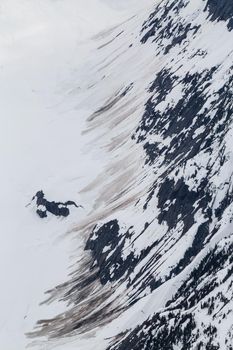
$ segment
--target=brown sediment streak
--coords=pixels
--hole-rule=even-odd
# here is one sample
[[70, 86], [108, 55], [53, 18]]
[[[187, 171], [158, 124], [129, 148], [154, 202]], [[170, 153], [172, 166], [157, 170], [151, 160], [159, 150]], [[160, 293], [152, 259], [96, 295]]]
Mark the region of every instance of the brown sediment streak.
[[117, 28], [122, 28], [122, 25], [127, 23], [131, 21], [131, 20], [137, 16], [134, 16], [136, 15], [132, 16], [128, 18], [120, 23], [110, 28], [111, 29], [104, 30], [97, 34], [92, 37], [92, 39], [96, 41], [97, 40], [102, 40], [102, 39], [107, 37], [113, 33]]
[[106, 100], [106, 104], [98, 110], [88, 118], [88, 121], [92, 121], [97, 117], [103, 113], [109, 110], [116, 105], [119, 100], [123, 97], [121, 96], [113, 96], [113, 98], [110, 98], [107, 102]]
[[116, 36], [105, 43], [101, 45], [97, 48], [98, 50], [102, 49], [110, 44], [116, 40], [120, 35], [124, 33], [124, 31], [121, 31], [121, 32], [116, 35]]
[[109, 61], [104, 65], [99, 68], [98, 71], [100, 72], [107, 68], [113, 63], [120, 57], [125, 53], [126, 53], [128, 49], [125, 49], [122, 51]]
[[[92, 115], [89, 119], [91, 123], [83, 134], [85, 134], [95, 130], [98, 128], [100, 121], [103, 128], [103, 136], [107, 137], [106, 136], [106, 132], [104, 129], [104, 127], [108, 128], [111, 132], [114, 127], [119, 127], [121, 122], [127, 124], [127, 120], [131, 121], [131, 119], [135, 118], [141, 105], [141, 98], [136, 96], [126, 99], [128, 100], [123, 101], [124, 97], [122, 95], [121, 97], [113, 100], [111, 98], [111, 107], [109, 108], [105, 106], [101, 111], [99, 109], [98, 114]], [[132, 135], [132, 129], [131, 125], [127, 125], [127, 129], [122, 128], [118, 131], [114, 133], [112, 137], [118, 136], [120, 134], [128, 129], [128, 133], [125, 137], [125, 142], [129, 142], [127, 136], [131, 133]], [[106, 139], [105, 144], [109, 145], [109, 138], [111, 141], [111, 135], [108, 134], [108, 139]], [[119, 105], [118, 102], [122, 102]], [[98, 137], [95, 138], [98, 139]]]

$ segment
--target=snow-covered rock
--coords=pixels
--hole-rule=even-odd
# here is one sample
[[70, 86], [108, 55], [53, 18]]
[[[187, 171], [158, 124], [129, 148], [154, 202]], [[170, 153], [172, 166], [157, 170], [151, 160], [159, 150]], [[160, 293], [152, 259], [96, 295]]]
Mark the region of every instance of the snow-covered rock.
[[[21, 338], [25, 331], [28, 339], [37, 348], [68, 350], [78, 348], [90, 350], [172, 350], [176, 349], [185, 350], [232, 350], [233, 332], [233, 258], [233, 191], [232, 182], [233, 166], [232, 120], [233, 114], [233, 8], [232, 1], [175, 0], [120, 1], [100, 0], [87, 3], [86, 7], [79, 2], [50, 1], [42, 0], [30, 4], [30, 28], [34, 28], [28, 38], [28, 27], [14, 40], [2, 66], [2, 83], [10, 81], [15, 90], [14, 94], [6, 88], [6, 119], [2, 118], [2, 123], [12, 122], [4, 132], [2, 145], [9, 150], [2, 155], [5, 171], [3, 195], [5, 215], [5, 230], [14, 240], [16, 229], [19, 237], [25, 229], [23, 239], [27, 240], [29, 231], [34, 232], [30, 242], [37, 250], [36, 237], [51, 234], [50, 238], [41, 239], [45, 246], [48, 239], [51, 253], [46, 255], [46, 266], [54, 259], [54, 266], [47, 271], [45, 279], [37, 277], [40, 293], [36, 293], [31, 287], [31, 276], [36, 266], [39, 277], [38, 261], [40, 254], [33, 259], [28, 255], [25, 261], [32, 262], [31, 270], [20, 269], [22, 281], [27, 275], [30, 280], [19, 289], [30, 291], [34, 298], [24, 297], [24, 306], [28, 299], [37, 312], [27, 312], [28, 322], [22, 321], [22, 313], [16, 311], [20, 318], [15, 325]], [[69, 199], [82, 204], [86, 210], [74, 211], [67, 219], [50, 217], [41, 222], [30, 207], [23, 208], [22, 204], [27, 202], [39, 188], [43, 188], [54, 201], [64, 203]], [[54, 239], [65, 235], [58, 247], [67, 246], [58, 267]], [[44, 306], [36, 308], [35, 302], [44, 301], [40, 294], [50, 288]], [[6, 272], [6, 286], [14, 272], [11, 266]], [[2, 36], [0, 45], [9, 45], [10, 39]], [[17, 248], [19, 262], [23, 260], [20, 242]], [[14, 295], [10, 281], [8, 307]], [[7, 328], [3, 332], [6, 349], [9, 336]], [[16, 196], [17, 205], [11, 211], [12, 195]], [[6, 133], [14, 141], [11, 150]], [[12, 112], [22, 117], [16, 123]], [[36, 5], [45, 12], [37, 14]], [[11, 326], [3, 317], [3, 324]], [[39, 46], [34, 40], [40, 37]]]

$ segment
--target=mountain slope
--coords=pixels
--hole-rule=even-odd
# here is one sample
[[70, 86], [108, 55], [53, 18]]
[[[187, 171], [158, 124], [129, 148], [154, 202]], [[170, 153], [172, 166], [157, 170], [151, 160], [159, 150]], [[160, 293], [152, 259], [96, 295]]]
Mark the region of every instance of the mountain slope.
[[52, 292], [51, 297], [71, 301], [70, 312], [41, 323], [37, 335], [49, 334], [51, 338], [84, 333], [102, 325], [108, 324], [108, 332], [122, 334], [110, 349], [231, 349], [232, 337], [232, 221], [232, 55], [231, 1], [219, 6], [217, 1], [158, 1], [148, 18], [143, 23], [143, 14], [136, 16], [101, 40], [99, 55], [95, 61], [95, 73], [101, 72], [103, 81], [99, 81], [90, 94], [98, 95], [97, 90], [103, 90], [112, 80], [116, 86], [88, 121], [88, 131], [94, 138], [93, 143], [109, 152], [109, 161], [101, 176], [83, 191], [97, 192], [93, 214], [76, 228], [78, 233], [89, 237], [85, 244], [85, 259], [78, 265], [71, 280]]
[[81, 131], [85, 124], [85, 120], [94, 110], [90, 103], [77, 111], [78, 100], [74, 93], [80, 91], [76, 77], [80, 65], [85, 61], [87, 69], [93, 46], [90, 37], [107, 26], [118, 23], [125, 15], [112, 9], [103, 2], [78, 0], [64, 1], [37, 0], [33, 1], [23, 0], [2, 0], [0, 6], [1, 31], [0, 36], [0, 91], [1, 95], [0, 138], [0, 159], [1, 169], [0, 176], [1, 198], [0, 209], [1, 225], [0, 246], [1, 306], [0, 329], [0, 348], [8, 350], [25, 350], [28, 343], [25, 333], [31, 330], [38, 319], [51, 316], [66, 309], [65, 303], [55, 303], [49, 306], [37, 305], [44, 300], [44, 292], [68, 278], [68, 268], [71, 264], [74, 247], [73, 243], [66, 234], [80, 218], [85, 217], [92, 204], [90, 199], [85, 205], [85, 209], [70, 207], [70, 216], [66, 218], [57, 218], [51, 215], [42, 221], [36, 213], [36, 206], [31, 200], [38, 191], [43, 190], [48, 201], [62, 202], [71, 201], [81, 204], [81, 199], [78, 191], [92, 180], [94, 174], [98, 174], [102, 167], [101, 157], [94, 157], [82, 151]]
[[232, 152], [233, 80], [232, 76], [233, 6], [231, 1], [192, 0], [162, 0], [158, 1], [148, 1], [138, 7], [136, 2], [130, 7], [128, 18], [124, 22], [102, 32], [93, 38], [91, 56], [80, 64], [66, 90], [71, 95], [65, 103], [74, 103], [76, 113], [81, 113], [87, 106], [91, 106], [85, 114], [86, 123], [81, 138], [83, 148], [91, 159], [97, 158], [100, 167], [95, 175], [95, 167], [90, 167], [90, 179], [81, 185], [70, 185], [69, 197], [57, 199], [61, 201], [77, 199], [70, 197], [78, 187], [78, 202], [89, 210], [79, 217], [75, 212], [71, 222], [63, 229], [77, 246], [73, 254], [70, 278], [49, 291], [47, 305], [62, 300], [66, 305], [64, 312], [54, 311], [50, 318], [43, 317], [28, 335], [38, 348], [59, 348], [66, 350], [79, 346], [83, 349], [140, 350], [164, 349], [201, 350], [232, 349], [233, 316], [232, 275], [233, 225]]

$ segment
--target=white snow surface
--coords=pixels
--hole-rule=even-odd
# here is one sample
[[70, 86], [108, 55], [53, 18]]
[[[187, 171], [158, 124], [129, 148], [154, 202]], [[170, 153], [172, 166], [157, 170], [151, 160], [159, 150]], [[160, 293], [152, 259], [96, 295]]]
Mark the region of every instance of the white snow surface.
[[[129, 17], [129, 8], [141, 6], [140, 1], [82, 0], [2, 0], [0, 6], [0, 20], [1, 24], [0, 41], [0, 166], [0, 192], [1, 196], [0, 209], [1, 224], [0, 241], [0, 270], [1, 282], [0, 295], [1, 305], [0, 328], [0, 348], [6, 350], [24, 350], [28, 343], [25, 333], [30, 331], [38, 319], [52, 316], [64, 310], [66, 306], [61, 303], [50, 306], [38, 306], [39, 302], [45, 299], [44, 292], [67, 279], [72, 258], [74, 243], [66, 234], [81, 217], [85, 217], [92, 206], [91, 198], [83, 199], [79, 194], [79, 190], [98, 174], [106, 160], [103, 153], [91, 154], [84, 150], [85, 137], [80, 135], [85, 126], [85, 118], [94, 111], [91, 100], [79, 107], [78, 103], [82, 98], [82, 90], [80, 86], [85, 85], [85, 68], [88, 72], [88, 61], [93, 52], [95, 44], [92, 37], [100, 31], [113, 26]], [[59, 219], [51, 216], [42, 221], [36, 214], [33, 207], [27, 205], [35, 193], [40, 189], [44, 191], [48, 199], [61, 201], [73, 200], [85, 206], [85, 210], [73, 209], [69, 219]], [[68, 349], [68, 345], [61, 345], [62, 350]], [[75, 241], [75, 249], [79, 244]]]

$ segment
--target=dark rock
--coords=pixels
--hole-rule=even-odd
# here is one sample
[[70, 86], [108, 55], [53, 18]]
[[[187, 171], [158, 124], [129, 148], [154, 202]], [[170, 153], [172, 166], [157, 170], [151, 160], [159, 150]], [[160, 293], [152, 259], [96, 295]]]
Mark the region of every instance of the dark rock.
[[37, 209], [36, 213], [41, 217], [39, 218], [46, 218], [47, 216], [47, 215], [46, 211], [44, 211]]
[[[83, 207], [79, 205], [72, 201], [68, 201], [64, 203], [60, 202], [51, 201], [51, 202], [46, 199], [44, 194], [43, 191], [38, 191], [34, 197], [33, 196], [32, 200], [36, 200], [36, 204], [38, 208], [36, 212], [40, 217], [41, 218], [46, 218], [48, 212], [56, 216], [59, 216], [66, 217], [70, 214], [70, 210], [67, 207], [72, 205], [78, 208], [79, 207]], [[44, 209], [43, 211], [40, 207], [43, 205]]]
[[218, 21], [228, 21], [228, 25], [227, 26], [229, 30], [233, 30], [233, 1], [231, 0], [207, 0], [207, 5], [206, 3], [205, 11], [207, 11], [208, 9], [210, 19], [213, 21], [217, 20]]

